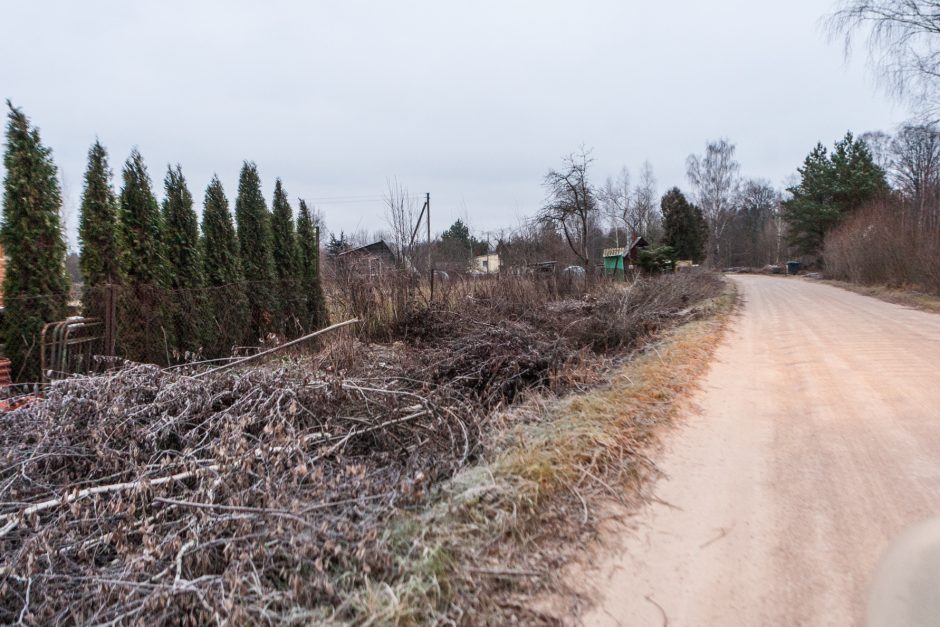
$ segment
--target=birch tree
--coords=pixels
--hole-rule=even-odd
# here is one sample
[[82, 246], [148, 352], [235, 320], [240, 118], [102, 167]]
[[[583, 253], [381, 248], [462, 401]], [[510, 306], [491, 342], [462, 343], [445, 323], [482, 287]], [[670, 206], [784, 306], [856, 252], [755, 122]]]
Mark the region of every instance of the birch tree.
[[721, 239], [735, 214], [735, 197], [739, 181], [740, 164], [734, 159], [735, 145], [724, 139], [707, 142], [704, 156], [690, 155], [687, 160], [687, 172], [689, 180], [695, 192], [695, 198], [707, 221], [709, 230], [709, 259], [715, 264], [720, 258]]

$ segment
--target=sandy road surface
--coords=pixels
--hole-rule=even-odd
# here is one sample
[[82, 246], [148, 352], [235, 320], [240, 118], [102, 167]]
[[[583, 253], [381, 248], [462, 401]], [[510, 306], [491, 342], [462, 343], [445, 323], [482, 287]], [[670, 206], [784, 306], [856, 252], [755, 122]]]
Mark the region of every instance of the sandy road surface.
[[638, 515], [636, 529], [625, 536], [623, 551], [611, 556], [595, 582], [602, 590], [601, 605], [583, 619], [589, 625], [707, 625], [849, 625], [862, 623], [869, 580], [887, 543], [908, 525], [940, 514], [940, 315], [911, 310], [821, 284], [796, 279], [742, 276], [736, 278], [746, 303], [721, 346], [696, 401], [702, 411], [673, 433], [659, 463], [669, 477], [656, 484], [656, 495], [673, 506], [651, 505]]

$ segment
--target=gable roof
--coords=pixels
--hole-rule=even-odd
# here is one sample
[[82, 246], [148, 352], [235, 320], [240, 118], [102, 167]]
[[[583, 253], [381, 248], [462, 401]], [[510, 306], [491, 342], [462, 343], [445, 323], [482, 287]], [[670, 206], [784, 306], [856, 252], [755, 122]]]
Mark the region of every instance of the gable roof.
[[384, 240], [379, 240], [379, 241], [342, 252], [336, 256], [359, 255], [364, 254], [387, 255], [394, 257], [394, 255], [391, 249]]
[[603, 250], [603, 257], [618, 257], [627, 255], [636, 248], [641, 248], [650, 246], [643, 236], [636, 236], [629, 247], [609, 248]]

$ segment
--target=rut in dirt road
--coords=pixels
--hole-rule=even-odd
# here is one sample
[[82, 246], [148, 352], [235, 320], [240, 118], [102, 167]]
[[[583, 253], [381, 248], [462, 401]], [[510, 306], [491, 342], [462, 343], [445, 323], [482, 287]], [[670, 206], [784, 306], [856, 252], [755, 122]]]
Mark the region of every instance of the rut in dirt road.
[[659, 462], [667, 477], [656, 485], [656, 494], [669, 505], [651, 504], [635, 518], [636, 530], [624, 535], [620, 551], [603, 566], [596, 579], [602, 591], [599, 606], [583, 620], [590, 625], [734, 625], [847, 625], [863, 623], [869, 581], [884, 549], [904, 528], [940, 513], [940, 315], [911, 310], [826, 285], [790, 278], [735, 276], [744, 303], [694, 401], [700, 410], [668, 438]]

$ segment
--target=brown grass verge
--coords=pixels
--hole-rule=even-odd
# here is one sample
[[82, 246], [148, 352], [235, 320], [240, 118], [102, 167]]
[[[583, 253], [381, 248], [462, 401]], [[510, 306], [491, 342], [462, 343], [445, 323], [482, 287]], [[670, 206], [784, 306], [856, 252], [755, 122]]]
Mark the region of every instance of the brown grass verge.
[[864, 285], [836, 280], [824, 280], [827, 284], [887, 302], [898, 304], [933, 313], [940, 313], [940, 295], [932, 294], [910, 289], [904, 289], [894, 288], [882, 285]]
[[532, 602], [541, 595], [562, 590], [567, 611], [574, 611], [586, 602], [560, 578], [564, 566], [577, 559], [596, 534], [612, 499], [630, 510], [651, 497], [647, 489], [659, 472], [649, 455], [658, 445], [666, 427], [673, 424], [703, 374], [738, 298], [731, 284], [725, 294], [702, 305], [696, 320], [668, 331], [611, 371], [607, 385], [554, 400], [536, 399], [500, 415], [487, 450], [493, 451], [477, 464], [462, 470], [439, 490], [429, 509], [398, 517], [385, 537], [399, 550], [405, 575], [396, 586], [374, 586], [348, 601], [368, 623], [393, 624], [431, 623], [448, 624], [557, 624], [563, 617]]

